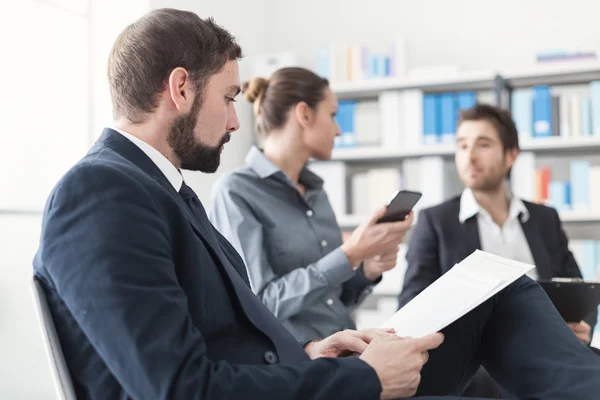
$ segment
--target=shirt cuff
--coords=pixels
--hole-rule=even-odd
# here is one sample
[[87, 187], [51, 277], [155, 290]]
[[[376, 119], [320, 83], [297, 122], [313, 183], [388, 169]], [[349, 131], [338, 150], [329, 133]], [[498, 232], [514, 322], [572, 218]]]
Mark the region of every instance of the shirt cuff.
[[355, 275], [355, 271], [352, 268], [349, 261], [341, 247], [339, 247], [318, 261], [318, 270], [321, 272], [328, 282], [330, 286], [337, 287], [351, 278]]
[[365, 277], [363, 269], [364, 265], [362, 262], [360, 266], [356, 271], [356, 276], [357, 284], [365, 286], [365, 287], [370, 286], [374, 286], [381, 282], [382, 278], [382, 274], [374, 281], [369, 280]]

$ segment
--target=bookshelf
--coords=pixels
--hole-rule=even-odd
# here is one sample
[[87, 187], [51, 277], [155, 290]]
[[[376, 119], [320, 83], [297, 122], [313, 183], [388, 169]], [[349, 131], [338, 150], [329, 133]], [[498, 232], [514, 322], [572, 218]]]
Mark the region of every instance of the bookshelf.
[[[600, 211], [581, 212], [577, 211], [572, 211], [563, 211], [559, 212], [560, 219], [564, 223], [593, 223], [600, 222]], [[368, 218], [368, 215], [358, 214], [343, 214], [336, 217], [340, 227], [348, 229], [354, 229]]]
[[462, 90], [485, 90], [493, 87], [496, 74], [492, 71], [474, 71], [448, 76], [401, 78], [384, 78], [372, 79], [355, 82], [331, 82], [331, 88], [339, 99], [362, 99], [375, 97], [380, 93], [386, 91], [418, 89], [428, 92], [453, 91]]
[[554, 85], [559, 84], [570, 84], [583, 83], [600, 79], [600, 62], [589, 61], [585, 62], [534, 66], [527, 68], [498, 70], [494, 71], [466, 71], [446, 76], [394, 78], [379, 78], [353, 82], [331, 82], [331, 88], [340, 99], [359, 99], [375, 97], [383, 91], [417, 89], [427, 92], [437, 92], [467, 90], [483, 90], [493, 88], [495, 81], [498, 76], [502, 78], [509, 87], [521, 87], [542, 84]]
[[[455, 152], [455, 145], [451, 144], [436, 144], [438, 145], [421, 146], [411, 149], [393, 149], [376, 146], [341, 148], [334, 149], [331, 160], [349, 162], [367, 162], [393, 160], [401, 160], [409, 158], [415, 158], [427, 156], [453, 156]], [[600, 137], [586, 136], [566, 139], [567, 138], [553, 137], [524, 140], [520, 143], [521, 151], [542, 152], [553, 152], [562, 153], [600, 150]]]

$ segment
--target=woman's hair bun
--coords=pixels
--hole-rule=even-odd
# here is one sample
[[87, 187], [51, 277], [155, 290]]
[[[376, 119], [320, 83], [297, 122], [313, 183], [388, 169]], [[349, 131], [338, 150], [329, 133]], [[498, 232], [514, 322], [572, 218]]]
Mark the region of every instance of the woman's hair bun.
[[260, 77], [255, 77], [249, 81], [245, 82], [242, 87], [242, 92], [246, 100], [251, 103], [254, 103], [261, 98], [266, 90], [269, 83], [267, 79]]

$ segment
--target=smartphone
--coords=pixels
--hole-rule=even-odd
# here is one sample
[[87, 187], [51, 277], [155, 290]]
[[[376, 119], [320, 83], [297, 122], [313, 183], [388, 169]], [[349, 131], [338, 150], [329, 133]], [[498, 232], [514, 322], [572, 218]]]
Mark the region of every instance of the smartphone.
[[401, 190], [396, 192], [392, 199], [388, 204], [386, 212], [376, 223], [391, 222], [403, 221], [421, 197], [422, 193], [413, 191]]

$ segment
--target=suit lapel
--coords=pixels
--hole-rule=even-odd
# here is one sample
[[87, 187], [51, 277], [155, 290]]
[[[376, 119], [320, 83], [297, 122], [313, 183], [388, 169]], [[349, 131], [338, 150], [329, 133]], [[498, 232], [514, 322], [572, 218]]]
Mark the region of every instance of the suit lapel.
[[533, 220], [530, 209], [530, 218], [525, 222], [521, 222], [522, 229], [526, 238], [540, 279], [552, 279], [552, 264], [548, 253], [544, 245], [538, 226]]
[[482, 249], [481, 248], [478, 225], [477, 222], [477, 217], [473, 216], [465, 221], [462, 225], [463, 228], [464, 240], [461, 240], [464, 244], [465, 257], [469, 255], [478, 249]]
[[[208, 229], [213, 229], [206, 216], [195, 216], [195, 215], [172, 185], [152, 160], [136, 145], [119, 133], [111, 129], [105, 129], [95, 146], [105, 146], [110, 148], [120, 154], [125, 158], [130, 161], [156, 180], [172, 197], [183, 211], [194, 231], [219, 261], [229, 275], [230, 270], [239, 271], [231, 265], [228, 258], [224, 255], [213, 231], [209, 233]], [[198, 221], [204, 221], [206, 218], [206, 223], [202, 224]], [[242, 275], [242, 280], [248, 281]]]

